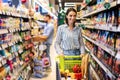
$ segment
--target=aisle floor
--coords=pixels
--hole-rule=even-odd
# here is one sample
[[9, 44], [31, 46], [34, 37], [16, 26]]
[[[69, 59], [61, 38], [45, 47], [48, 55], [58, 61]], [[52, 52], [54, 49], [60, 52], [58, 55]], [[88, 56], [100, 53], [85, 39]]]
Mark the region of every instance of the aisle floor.
[[52, 72], [45, 73], [47, 74], [47, 77], [41, 78], [37, 78], [31, 77], [30, 80], [56, 80], [56, 65], [55, 58], [57, 55], [54, 48], [54, 43], [55, 39], [54, 38], [53, 43], [50, 49], [50, 53], [52, 66], [51, 65]]

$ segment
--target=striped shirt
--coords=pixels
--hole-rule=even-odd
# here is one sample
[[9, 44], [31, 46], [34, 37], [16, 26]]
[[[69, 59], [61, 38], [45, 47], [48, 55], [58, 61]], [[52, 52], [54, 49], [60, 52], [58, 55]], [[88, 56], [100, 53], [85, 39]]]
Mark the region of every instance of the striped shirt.
[[63, 53], [63, 50], [73, 50], [80, 49], [81, 54], [82, 53], [85, 53], [85, 50], [82, 38], [81, 29], [80, 27], [74, 27], [73, 31], [72, 29], [71, 31], [66, 24], [59, 26], [58, 29], [55, 43], [55, 47], [56, 51], [58, 54]]

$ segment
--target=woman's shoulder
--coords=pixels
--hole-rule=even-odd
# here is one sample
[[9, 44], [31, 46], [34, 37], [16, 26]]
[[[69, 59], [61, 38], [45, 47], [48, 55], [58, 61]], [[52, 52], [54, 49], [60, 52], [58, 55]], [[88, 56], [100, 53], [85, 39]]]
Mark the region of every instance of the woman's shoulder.
[[63, 24], [58, 27], [59, 28], [63, 28], [67, 27], [67, 24]]

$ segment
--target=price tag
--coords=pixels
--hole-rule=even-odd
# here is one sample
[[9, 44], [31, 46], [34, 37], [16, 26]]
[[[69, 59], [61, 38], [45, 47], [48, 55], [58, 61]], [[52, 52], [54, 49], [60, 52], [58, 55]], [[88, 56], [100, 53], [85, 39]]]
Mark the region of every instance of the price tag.
[[116, 56], [117, 59], [120, 59], [120, 53], [117, 53]]
[[8, 14], [10, 13], [6, 12], [7, 15], [10, 15]]
[[9, 60], [10, 60], [14, 59], [12, 57], [12, 54], [9, 58]]
[[14, 32], [17, 30], [13, 29]]
[[0, 9], [0, 14], [2, 14], [2, 11]]
[[24, 62], [22, 61], [21, 60], [20, 65], [23, 65]]
[[2, 63], [0, 61], [0, 67], [2, 67]]
[[2, 50], [1, 46], [0, 49], [1, 50]]
[[18, 56], [18, 54], [19, 53], [15, 52], [15, 55]]
[[2, 49], [4, 49], [8, 47], [7, 43], [3, 44], [2, 45]]
[[21, 49], [20, 48], [19, 53], [22, 53], [24, 51]]
[[120, 32], [120, 24], [119, 27], [117, 29], [118, 32]]
[[8, 33], [8, 30], [6, 29], [1, 29], [0, 32], [0, 34], [3, 34]]
[[6, 63], [6, 59], [3, 59], [2, 61], [2, 65], [5, 65]]
[[31, 70], [31, 67], [29, 66], [26, 68], [29, 70]]
[[11, 46], [14, 44], [11, 42], [9, 42], [8, 45]]

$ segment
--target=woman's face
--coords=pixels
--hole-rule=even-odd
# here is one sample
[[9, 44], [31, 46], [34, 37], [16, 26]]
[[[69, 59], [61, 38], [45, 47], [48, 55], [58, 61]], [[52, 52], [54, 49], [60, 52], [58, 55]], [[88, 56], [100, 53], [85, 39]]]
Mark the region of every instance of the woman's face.
[[66, 17], [67, 17], [68, 21], [69, 24], [73, 24], [76, 20], [76, 13], [74, 11], [70, 11]]

